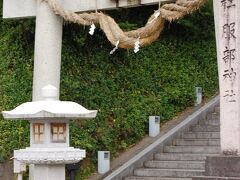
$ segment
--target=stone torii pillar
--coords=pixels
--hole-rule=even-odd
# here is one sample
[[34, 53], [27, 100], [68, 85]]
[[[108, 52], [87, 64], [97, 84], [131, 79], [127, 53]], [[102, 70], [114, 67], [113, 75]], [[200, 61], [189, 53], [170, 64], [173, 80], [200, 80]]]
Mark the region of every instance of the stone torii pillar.
[[41, 0], [37, 0], [37, 12], [36, 21], [35, 44], [34, 62], [33, 89], [33, 101], [42, 100], [41, 93], [41, 89], [49, 84], [50, 84], [56, 87], [58, 91], [58, 100], [59, 98], [60, 76], [61, 60], [62, 38], [63, 21], [62, 18], [54, 14], [54, 13], [50, 8], [47, 3]]

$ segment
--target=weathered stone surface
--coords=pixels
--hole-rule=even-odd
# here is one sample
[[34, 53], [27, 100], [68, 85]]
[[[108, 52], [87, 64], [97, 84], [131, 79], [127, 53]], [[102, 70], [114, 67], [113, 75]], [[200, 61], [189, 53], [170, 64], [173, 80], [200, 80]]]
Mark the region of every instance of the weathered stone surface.
[[144, 167], [149, 168], [156, 168], [161, 169], [159, 168], [166, 169], [196, 169], [200, 170], [200, 169], [204, 170], [205, 166], [205, 162], [203, 161], [161, 161], [151, 160], [153, 161], [148, 161], [144, 163]]
[[206, 164], [206, 175], [208, 176], [212, 176], [229, 177], [239, 177], [240, 179], [240, 157], [238, 156], [215, 156], [213, 157], [207, 157]]
[[139, 168], [134, 171], [134, 175], [137, 176], [154, 177], [182, 177], [180, 178], [199, 176], [203, 175], [204, 171], [202, 170], [183, 169], [164, 169], [146, 168]]
[[220, 146], [220, 140], [218, 139], [174, 139], [173, 141], [173, 145], [178, 146]]

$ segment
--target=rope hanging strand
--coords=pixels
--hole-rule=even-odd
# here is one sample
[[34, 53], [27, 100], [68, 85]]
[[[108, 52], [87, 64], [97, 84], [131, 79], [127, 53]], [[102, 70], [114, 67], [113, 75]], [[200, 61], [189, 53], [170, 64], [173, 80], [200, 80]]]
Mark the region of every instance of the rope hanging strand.
[[74, 12], [70, 11], [66, 11], [56, 0], [42, 0], [47, 2], [52, 10], [66, 21], [76, 23], [82, 25], [87, 25], [94, 29], [95, 24], [99, 24], [101, 28], [112, 45], [116, 47], [116, 42], [120, 41], [119, 42], [117, 47], [127, 49], [132, 49], [136, 48], [135, 43], [139, 41], [139, 46], [142, 47], [150, 44], [154, 41], [158, 39], [164, 27], [165, 20], [170, 21], [170, 22], [179, 19], [188, 14], [189, 14], [198, 9], [203, 5], [206, 0], [177, 0], [175, 3], [165, 4], [161, 6], [161, 0], [159, 2], [159, 9], [151, 15], [148, 21], [145, 26], [135, 30], [124, 32], [113, 19], [109, 16], [100, 12], [97, 12], [98, 7], [97, 0], [95, 0], [96, 4], [96, 13], [82, 13], [78, 14]]
[[[94, 23], [92, 23], [89, 30], [89, 34], [93, 36], [95, 31], [96, 27]], [[95, 0], [95, 6], [96, 4], [95, 8], [96, 6], [95, 10], [95, 13], [98, 13], [98, 7], [97, 0]]]

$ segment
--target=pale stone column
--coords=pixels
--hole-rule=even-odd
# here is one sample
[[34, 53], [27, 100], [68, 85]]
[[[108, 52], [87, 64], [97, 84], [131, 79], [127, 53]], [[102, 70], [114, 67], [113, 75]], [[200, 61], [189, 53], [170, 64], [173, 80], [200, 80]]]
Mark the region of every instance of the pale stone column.
[[219, 81], [220, 89], [220, 113], [221, 135], [221, 150], [223, 154], [229, 153], [232, 154], [240, 154], [240, 88], [240, 50], [240, 0], [214, 0], [215, 29], [216, 29], [217, 54], [218, 58]]
[[58, 100], [59, 98], [60, 74], [61, 60], [62, 38], [63, 21], [62, 18], [54, 14], [54, 13], [47, 4], [47, 3], [41, 0], [38, 0], [37, 13], [36, 21], [35, 44], [34, 64], [33, 95], [32, 97], [34, 101], [38, 100], [42, 100], [41, 93], [41, 89], [49, 84], [50, 84], [56, 87], [58, 91]]
[[34, 180], [65, 180], [65, 165], [35, 165], [35, 176]]
[[[33, 86], [33, 91], [32, 100], [35, 101], [42, 100], [41, 89], [49, 84], [50, 84], [56, 87], [58, 92], [58, 100], [59, 98], [60, 80], [61, 58], [62, 42], [63, 20], [62, 18], [54, 14], [54, 13], [47, 4], [47, 3], [41, 0], [38, 0], [37, 5], [36, 27], [35, 34], [35, 42], [34, 63]], [[48, 167], [48, 165], [44, 166], [30, 165], [29, 175], [29, 179], [32, 180], [49, 179], [43, 178], [43, 174], [46, 174], [47, 177], [49, 172], [53, 173], [53, 177], [55, 177], [59, 180], [65, 179], [65, 165]], [[52, 172], [48, 170], [55, 170]]]

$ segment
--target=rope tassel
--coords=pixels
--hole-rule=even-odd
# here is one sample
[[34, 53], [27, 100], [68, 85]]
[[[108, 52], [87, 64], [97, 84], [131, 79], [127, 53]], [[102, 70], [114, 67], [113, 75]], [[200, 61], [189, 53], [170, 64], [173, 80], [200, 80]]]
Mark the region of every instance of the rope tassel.
[[92, 24], [90, 27], [89, 33], [90, 35], [94, 35], [95, 30], [96, 28], [95, 24]]
[[138, 40], [141, 38], [138, 38], [138, 39], [134, 44], [134, 53], [136, 53], [140, 51], [140, 41]]
[[118, 48], [118, 46], [120, 42], [119, 39], [116, 43], [115, 48], [110, 52], [111, 56]]

